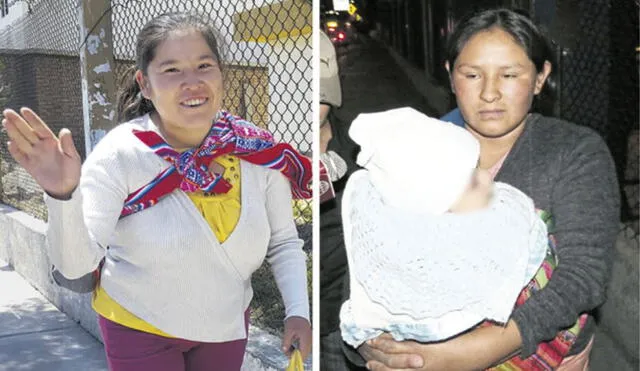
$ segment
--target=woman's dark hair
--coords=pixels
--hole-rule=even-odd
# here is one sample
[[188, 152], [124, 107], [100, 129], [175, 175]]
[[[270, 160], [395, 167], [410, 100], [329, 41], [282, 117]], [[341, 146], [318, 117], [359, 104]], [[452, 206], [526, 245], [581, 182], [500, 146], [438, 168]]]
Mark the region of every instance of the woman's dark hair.
[[451, 70], [453, 70], [456, 59], [467, 42], [475, 35], [481, 32], [498, 28], [510, 34], [519, 45], [523, 48], [534, 65], [538, 73], [542, 71], [546, 60], [552, 64], [552, 70], [547, 78], [542, 90], [534, 100], [532, 110], [548, 115], [552, 114], [553, 104], [556, 94], [555, 68], [557, 68], [555, 51], [546, 35], [525, 15], [520, 12], [501, 8], [488, 10], [466, 16], [459, 22], [455, 30], [448, 39], [446, 53], [446, 60], [449, 64]]
[[137, 35], [136, 48], [136, 65], [130, 67], [122, 76], [119, 85], [121, 89], [118, 96], [118, 120], [127, 121], [155, 110], [151, 101], [143, 97], [138, 84], [135, 79], [135, 73], [139, 68], [146, 77], [149, 64], [154, 58], [157, 47], [170, 36], [172, 32], [179, 30], [194, 30], [200, 32], [222, 68], [222, 61], [215, 29], [209, 22], [197, 14], [187, 13], [166, 13], [155, 18], [148, 22]]

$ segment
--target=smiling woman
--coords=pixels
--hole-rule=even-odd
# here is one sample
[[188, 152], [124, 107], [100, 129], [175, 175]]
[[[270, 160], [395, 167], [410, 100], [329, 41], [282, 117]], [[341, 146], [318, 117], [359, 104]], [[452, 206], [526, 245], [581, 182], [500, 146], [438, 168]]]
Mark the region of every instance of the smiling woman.
[[137, 64], [126, 73], [124, 78], [130, 87], [121, 94], [120, 99], [122, 108], [121, 119], [129, 120], [149, 112], [162, 133], [166, 135], [168, 143], [175, 148], [188, 148], [198, 145], [210, 129], [212, 119], [221, 108], [223, 96], [223, 81], [221, 56], [215, 34], [211, 27], [200, 25], [192, 20], [177, 28], [167, 24], [162, 24], [160, 19], [156, 24], [142, 30], [139, 36], [137, 47]]
[[19, 113], [5, 109], [3, 124], [10, 138], [9, 151], [49, 195], [45, 198], [49, 217], [47, 234], [50, 260], [64, 276], [73, 280], [97, 269], [100, 278], [93, 292], [93, 307], [97, 313], [110, 371], [141, 370], [177, 371], [240, 370], [247, 341], [249, 305], [252, 298], [251, 275], [266, 259], [270, 263], [286, 307], [282, 349], [288, 354], [295, 339], [304, 358], [312, 350], [305, 257], [293, 218], [291, 198], [310, 198], [310, 161], [287, 144], [275, 142], [270, 133], [221, 109], [224, 90], [218, 42], [208, 21], [194, 14], [170, 13], [152, 19], [137, 36], [137, 63], [125, 77], [126, 86], [119, 98], [120, 124], [101, 140], [82, 165], [68, 129], [63, 129], [57, 138], [35, 112], [25, 107]]
[[[158, 121], [160, 129], [167, 134], [167, 138], [174, 147], [191, 147], [197, 145], [210, 128], [211, 119], [221, 107], [223, 91], [222, 76], [217, 57], [211, 50], [201, 33], [192, 31], [177, 31], [157, 48], [155, 58], [150, 64], [145, 74], [139, 70], [135, 74], [136, 81], [141, 87], [143, 96], [153, 102], [157, 110], [151, 115]], [[180, 55], [180, 59], [171, 59]], [[180, 141], [184, 135], [185, 142]]]

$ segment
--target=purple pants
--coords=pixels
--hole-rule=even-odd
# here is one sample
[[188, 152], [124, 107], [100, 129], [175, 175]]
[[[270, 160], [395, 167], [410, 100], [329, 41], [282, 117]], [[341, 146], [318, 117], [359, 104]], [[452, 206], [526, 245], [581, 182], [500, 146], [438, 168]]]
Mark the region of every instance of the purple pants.
[[[132, 329], [113, 322], [101, 316], [98, 316], [109, 368], [112, 371], [212, 371], [218, 370], [225, 371], [240, 370], [245, 352], [247, 339], [236, 340], [227, 342], [212, 343], [198, 342], [174, 338], [168, 338]], [[245, 313], [245, 327], [248, 332], [249, 309]]]

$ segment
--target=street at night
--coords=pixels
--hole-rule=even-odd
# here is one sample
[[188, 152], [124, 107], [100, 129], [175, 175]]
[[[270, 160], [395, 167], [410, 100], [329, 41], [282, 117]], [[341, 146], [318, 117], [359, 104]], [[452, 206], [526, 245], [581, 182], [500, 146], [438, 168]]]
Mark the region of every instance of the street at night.
[[360, 113], [383, 111], [388, 109], [409, 106], [421, 111], [430, 116], [437, 116], [441, 112], [437, 112], [414, 86], [405, 73], [397, 64], [391, 55], [391, 51], [379, 41], [364, 34], [358, 34], [350, 43], [338, 47], [337, 52], [343, 95], [343, 105], [338, 111], [338, 115], [346, 122], [350, 122]]

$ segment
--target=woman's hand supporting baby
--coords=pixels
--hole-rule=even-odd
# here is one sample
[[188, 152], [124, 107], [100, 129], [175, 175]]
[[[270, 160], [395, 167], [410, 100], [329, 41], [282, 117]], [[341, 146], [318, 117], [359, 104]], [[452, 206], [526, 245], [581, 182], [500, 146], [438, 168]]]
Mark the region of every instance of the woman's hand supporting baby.
[[470, 370], [483, 370], [513, 355], [519, 348], [521, 344], [520, 333], [515, 322], [509, 321], [506, 327], [496, 326], [480, 327], [466, 333], [442, 342], [432, 343], [420, 343], [413, 341], [395, 341], [391, 335], [384, 334], [364, 344], [357, 350], [367, 362], [367, 368], [374, 371], [422, 370], [435, 371], [453, 370], [457, 371]]

